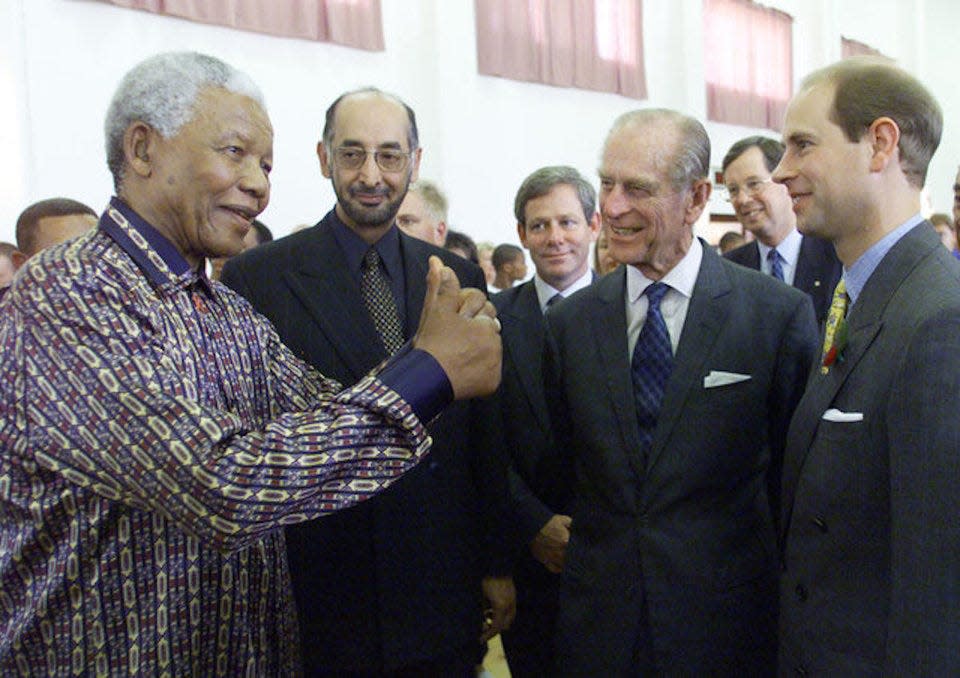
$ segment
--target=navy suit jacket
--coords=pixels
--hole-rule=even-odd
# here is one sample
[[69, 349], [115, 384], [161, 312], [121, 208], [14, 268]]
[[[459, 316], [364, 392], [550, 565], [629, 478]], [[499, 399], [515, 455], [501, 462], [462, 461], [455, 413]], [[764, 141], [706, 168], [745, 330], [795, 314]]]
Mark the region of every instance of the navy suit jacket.
[[[563, 675], [771, 675], [775, 669], [777, 548], [771, 501], [776, 502], [787, 427], [817, 349], [816, 325], [809, 297], [769, 277], [725, 261], [706, 245], [649, 454], [641, 454], [628, 348], [625, 305], [626, 271], [622, 266], [546, 314], [545, 378], [557, 440], [557, 475], [569, 470], [574, 488], [571, 534], [561, 588], [557, 646]], [[717, 371], [743, 375], [744, 379], [712, 387]], [[649, 641], [638, 651], [641, 637]]]
[[780, 672], [794, 676], [801, 667], [808, 675], [879, 676], [960, 676], [960, 421], [957, 397], [960, 392], [960, 266], [940, 242], [929, 222], [912, 229], [888, 252], [872, 274], [847, 316], [848, 338], [842, 361], [833, 364], [826, 375], [815, 369], [791, 424], [783, 480], [784, 571], [781, 583]]
[[[384, 671], [458, 651], [477, 643], [482, 621], [481, 577], [491, 574], [504, 574], [506, 557], [491, 559], [497, 540], [495, 517], [506, 495], [506, 464], [491, 454], [483, 419], [487, 401], [455, 402], [428, 426], [434, 444], [426, 460], [378, 498], [312, 522], [287, 529], [288, 554], [301, 631], [304, 667], [308, 675], [333, 670]], [[298, 355], [326, 375], [345, 384], [355, 383], [387, 356], [330, 225], [332, 211], [316, 226], [246, 252], [225, 264], [222, 278], [272, 321], [284, 342]], [[400, 233], [400, 244], [405, 274], [406, 337], [415, 334], [423, 304], [429, 255], [438, 255], [457, 275], [462, 285], [486, 289], [481, 269], [455, 254]]]
[[[842, 274], [842, 267], [831, 242], [814, 237], [803, 236], [799, 253], [793, 286], [811, 296], [818, 325], [823, 327], [831, 304], [834, 290]], [[758, 243], [754, 241], [728, 252], [724, 256], [731, 261], [755, 270], [761, 270]]]

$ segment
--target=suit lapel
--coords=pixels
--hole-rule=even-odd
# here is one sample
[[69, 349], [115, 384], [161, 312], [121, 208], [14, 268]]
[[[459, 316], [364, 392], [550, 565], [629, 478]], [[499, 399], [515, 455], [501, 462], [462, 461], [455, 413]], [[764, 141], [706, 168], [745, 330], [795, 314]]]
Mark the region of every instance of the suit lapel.
[[371, 369], [370, 356], [377, 356], [378, 360], [386, 357], [386, 353], [375, 327], [364, 307], [363, 299], [332, 231], [325, 222], [315, 227], [317, 234], [299, 260], [302, 264], [295, 269], [283, 273], [284, 280], [317, 328], [325, 337], [355, 378], [359, 379]]
[[588, 306], [589, 317], [583, 320], [591, 325], [597, 343], [602, 372], [606, 382], [607, 397], [619, 427], [629, 463], [640, 481], [645, 477], [644, 460], [639, 453], [640, 444], [628, 349], [625, 307], [626, 270], [623, 265], [594, 283], [600, 303]]
[[820, 362], [817, 360], [789, 431], [783, 478], [783, 508], [781, 531], [785, 535], [789, 525], [797, 484], [822, 416], [833, 402], [848, 377], [855, 369], [881, 331], [886, 307], [911, 270], [935, 247], [940, 246], [937, 236], [928, 225], [922, 225], [908, 232], [887, 254], [874, 271], [848, 316], [848, 340], [843, 361], [832, 366], [826, 375], [820, 374]]
[[504, 326], [510, 325], [514, 328], [503, 336], [505, 350], [509, 352], [531, 410], [541, 427], [549, 430], [549, 423], [546, 418], [546, 404], [544, 399], [541, 363], [539, 359], [542, 353], [543, 335], [543, 321], [535, 286], [532, 280], [521, 285], [511, 304], [502, 311]]
[[426, 289], [426, 278], [429, 267], [429, 254], [419, 248], [420, 242], [400, 231], [400, 245], [405, 277], [405, 338], [410, 340], [416, 333], [423, 306]]
[[730, 312], [732, 285], [723, 270], [720, 258], [706, 245], [703, 249], [703, 258], [688, 309], [676, 354], [674, 371], [668, 383], [660, 415], [652, 442], [647, 468], [651, 470], [662, 454], [673, 430], [677, 426], [687, 401], [703, 390], [702, 377], [705, 371], [705, 364]]

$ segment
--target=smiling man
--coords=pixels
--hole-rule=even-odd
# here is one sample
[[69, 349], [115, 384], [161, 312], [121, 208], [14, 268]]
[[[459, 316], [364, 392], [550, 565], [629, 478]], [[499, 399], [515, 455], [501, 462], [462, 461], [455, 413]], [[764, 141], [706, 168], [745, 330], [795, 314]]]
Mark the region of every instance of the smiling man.
[[300, 361], [284, 346], [271, 326], [237, 295], [204, 277], [204, 258], [237, 254], [253, 219], [269, 202], [273, 132], [258, 89], [248, 77], [215, 58], [191, 52], [149, 58], [125, 75], [109, 107], [106, 124], [108, 162], [117, 192], [95, 230], [30, 258], [0, 306], [0, 663], [1, 675], [294, 675], [299, 670], [297, 632], [281, 526], [329, 514], [367, 499], [413, 468], [431, 448], [425, 424], [455, 397], [487, 395], [498, 386], [500, 347], [491, 308], [479, 291], [460, 290], [454, 273], [433, 259], [418, 335], [392, 361], [346, 390]]
[[785, 188], [772, 181], [771, 174], [783, 154], [784, 146], [780, 141], [760, 136], [752, 136], [736, 142], [729, 150], [722, 162], [724, 182], [737, 217], [744, 229], [752, 233], [757, 239], [724, 255], [736, 263], [767, 273], [809, 294], [813, 302], [818, 325], [825, 322], [833, 290], [841, 275], [841, 266], [831, 243], [812, 236], [803, 236], [798, 232], [790, 198]]
[[[490, 402], [471, 401], [455, 404], [427, 426], [434, 445], [430, 461], [387, 494], [331, 521], [319, 521], [288, 529], [289, 559], [303, 641], [304, 670], [307, 675], [410, 676], [472, 676], [481, 648], [477, 638], [498, 632], [511, 623], [514, 585], [505, 574], [508, 563], [495, 547], [503, 542], [498, 519], [506, 499], [506, 464], [488, 443]], [[444, 261], [466, 285], [485, 288], [481, 268], [447, 251], [401, 232], [395, 221], [411, 181], [417, 178], [421, 153], [414, 111], [395, 96], [371, 88], [342, 94], [329, 108], [317, 151], [323, 176], [331, 179], [338, 203], [316, 226], [242, 254], [225, 264], [222, 280], [246, 297], [273, 322], [285, 344], [325, 374], [351, 384], [384, 360], [417, 331], [428, 259], [434, 255]], [[482, 629], [484, 597], [490, 613], [488, 626]]]
[[812, 376], [792, 422], [784, 467], [780, 645], [780, 675], [960, 676], [960, 520], [960, 432], [955, 397], [960, 390], [960, 265], [942, 245], [934, 229], [921, 215], [921, 196], [929, 161], [939, 145], [944, 117], [935, 99], [916, 78], [884, 59], [847, 59], [808, 75], [788, 106], [783, 133], [787, 151], [772, 176], [790, 192], [800, 231], [832, 241], [845, 270], [830, 313], [845, 330], [826, 331], [820, 367]]
[[594, 276], [589, 266], [590, 243], [595, 240], [599, 227], [595, 189], [573, 167], [557, 166], [538, 169], [523, 181], [514, 200], [518, 236], [535, 264], [534, 279], [494, 295], [492, 300], [503, 323], [504, 363], [500, 396], [503, 413], [502, 437], [512, 462], [510, 483], [520, 555], [515, 570], [518, 604], [523, 611], [511, 629], [502, 638], [511, 673], [516, 678], [544, 675], [553, 662], [553, 625], [556, 615], [557, 575], [563, 564], [558, 560], [569, 537], [566, 498], [558, 495], [540, 470], [552, 454], [552, 437], [542, 385], [541, 368], [544, 312], [558, 301], [591, 284]]
[[600, 211], [613, 257], [624, 264], [546, 313], [545, 394], [556, 440], [540, 471], [562, 497], [573, 488], [569, 544], [552, 562], [562, 567], [556, 647], [558, 675], [595, 676], [654, 675], [769, 675], [775, 667], [777, 554], [772, 506], [778, 505], [779, 472], [789, 418], [799, 397], [815, 352], [817, 330], [809, 297], [767, 276], [723, 260], [693, 234], [693, 227], [708, 202], [710, 142], [701, 123], [675, 111], [650, 109], [625, 114], [614, 123], [603, 149], [600, 167]]

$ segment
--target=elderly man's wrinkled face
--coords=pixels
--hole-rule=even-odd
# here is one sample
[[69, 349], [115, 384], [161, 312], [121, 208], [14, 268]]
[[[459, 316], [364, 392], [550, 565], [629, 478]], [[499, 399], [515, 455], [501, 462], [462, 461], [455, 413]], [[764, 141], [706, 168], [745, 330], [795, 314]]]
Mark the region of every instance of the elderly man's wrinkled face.
[[251, 228], [251, 222], [268, 205], [270, 189], [269, 174], [272, 164], [273, 135], [271, 123], [261, 105], [249, 97], [212, 86], [201, 92], [197, 99], [194, 117], [172, 138], [158, 140], [152, 152], [152, 192], [148, 200], [150, 214], [143, 215], [169, 238], [193, 266], [205, 257], [231, 256], [244, 250], [244, 237]]

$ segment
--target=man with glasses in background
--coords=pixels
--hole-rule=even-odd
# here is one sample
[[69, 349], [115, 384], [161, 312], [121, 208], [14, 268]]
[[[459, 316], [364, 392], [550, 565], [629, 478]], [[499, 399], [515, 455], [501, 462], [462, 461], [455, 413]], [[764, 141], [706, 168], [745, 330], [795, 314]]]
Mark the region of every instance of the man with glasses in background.
[[724, 183], [738, 219], [745, 230], [753, 234], [756, 240], [726, 253], [725, 257], [736, 263], [769, 274], [809, 294], [813, 302], [818, 324], [822, 326], [829, 310], [833, 290], [841, 275], [841, 265], [830, 242], [804, 235], [798, 231], [790, 197], [785, 188], [772, 182], [771, 175], [783, 154], [785, 146], [777, 140], [760, 136], [751, 136], [735, 143], [725, 156], [722, 165]]
[[[510, 624], [514, 599], [512, 579], [505, 577], [507, 554], [498, 557], [492, 544], [503, 542], [497, 530], [506, 495], [506, 463], [490, 451], [488, 401], [467, 400], [452, 406], [427, 425], [434, 444], [430, 458], [378, 502], [371, 501], [330, 519], [287, 529], [288, 555], [301, 632], [304, 675], [397, 676], [473, 676], [483, 641]], [[284, 342], [297, 354], [343, 384], [355, 383], [415, 334], [424, 296], [428, 258], [434, 254], [453, 270], [464, 287], [486, 289], [482, 269], [452, 253], [402, 233], [395, 222], [410, 183], [417, 179], [421, 154], [414, 111], [395, 96], [370, 88], [342, 94], [329, 108], [317, 151], [323, 175], [332, 181], [338, 204], [315, 226], [230, 259], [221, 280], [238, 291], [273, 322]]]

